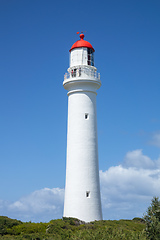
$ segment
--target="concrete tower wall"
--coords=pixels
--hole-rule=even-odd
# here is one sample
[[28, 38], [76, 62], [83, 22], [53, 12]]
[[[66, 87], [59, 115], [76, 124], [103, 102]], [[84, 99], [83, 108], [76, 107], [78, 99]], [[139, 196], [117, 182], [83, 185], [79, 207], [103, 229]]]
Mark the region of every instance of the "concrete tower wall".
[[97, 133], [96, 108], [96, 93], [90, 92], [80, 91], [82, 92], [74, 92], [69, 94], [68, 103], [68, 122], [67, 145], [67, 156], [66, 177], [65, 200], [64, 212], [64, 216], [69, 217], [74, 217], [78, 218], [87, 222], [102, 219], [100, 195], [99, 178], [98, 154]]

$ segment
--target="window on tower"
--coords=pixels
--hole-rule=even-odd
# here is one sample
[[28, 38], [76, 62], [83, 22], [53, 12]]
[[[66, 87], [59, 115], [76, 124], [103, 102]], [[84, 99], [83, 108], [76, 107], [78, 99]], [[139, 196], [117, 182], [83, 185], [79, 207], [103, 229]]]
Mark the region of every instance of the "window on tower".
[[87, 113], [85, 113], [85, 118], [86, 120], [89, 119], [89, 114]]
[[89, 198], [90, 198], [90, 191], [86, 191], [86, 197]]

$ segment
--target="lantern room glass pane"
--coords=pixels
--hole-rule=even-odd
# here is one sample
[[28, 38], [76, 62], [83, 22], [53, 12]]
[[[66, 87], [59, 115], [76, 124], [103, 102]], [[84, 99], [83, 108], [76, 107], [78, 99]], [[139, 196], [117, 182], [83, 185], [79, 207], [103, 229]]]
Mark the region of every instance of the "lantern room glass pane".
[[92, 49], [88, 48], [87, 50], [88, 58], [88, 65], [93, 66], [94, 66], [94, 53]]

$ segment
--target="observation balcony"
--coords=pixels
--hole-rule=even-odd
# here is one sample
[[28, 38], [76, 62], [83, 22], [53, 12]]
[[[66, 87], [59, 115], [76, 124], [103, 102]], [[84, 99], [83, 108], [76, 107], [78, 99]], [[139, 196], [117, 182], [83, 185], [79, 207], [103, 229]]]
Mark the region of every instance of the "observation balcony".
[[69, 68], [67, 73], [64, 74], [64, 83], [68, 81], [69, 80], [79, 80], [83, 79], [88, 80], [92, 80], [96, 81], [101, 82], [100, 79], [100, 73], [97, 73], [96, 68], [91, 69], [91, 68], [86, 67], [82, 67], [82, 65], [79, 67], [75, 67]]

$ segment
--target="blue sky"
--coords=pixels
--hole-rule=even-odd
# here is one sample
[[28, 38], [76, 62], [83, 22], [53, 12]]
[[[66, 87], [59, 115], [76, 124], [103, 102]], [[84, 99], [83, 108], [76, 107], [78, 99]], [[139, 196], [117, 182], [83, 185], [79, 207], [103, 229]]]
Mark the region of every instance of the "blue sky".
[[159, 91], [160, 83], [160, 0], [142, 0], [82, 1], [22, 0], [0, 0], [0, 30], [1, 34], [0, 41], [0, 215], [5, 215], [25, 221], [48, 221], [54, 218], [61, 218], [63, 209], [63, 200], [65, 177], [66, 136], [67, 128], [67, 92], [62, 88], [63, 77], [69, 65], [69, 50], [73, 43], [79, 39], [76, 31], [85, 31], [85, 39], [91, 43], [95, 49], [95, 65], [101, 75], [102, 86], [98, 91], [97, 100], [98, 126], [99, 158], [103, 213], [104, 219], [113, 219], [141, 217], [148, 206], [153, 196], [160, 196], [160, 113], [159, 109], [160, 97]]

